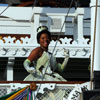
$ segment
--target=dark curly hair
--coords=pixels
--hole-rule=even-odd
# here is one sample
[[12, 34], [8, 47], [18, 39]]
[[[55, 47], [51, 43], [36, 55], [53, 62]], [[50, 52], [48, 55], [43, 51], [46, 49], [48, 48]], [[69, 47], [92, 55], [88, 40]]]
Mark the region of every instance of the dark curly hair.
[[51, 41], [51, 33], [47, 30], [49, 29], [45, 29], [37, 33], [37, 42], [40, 43], [39, 40], [40, 40], [40, 36], [44, 33], [48, 35], [48, 36]]

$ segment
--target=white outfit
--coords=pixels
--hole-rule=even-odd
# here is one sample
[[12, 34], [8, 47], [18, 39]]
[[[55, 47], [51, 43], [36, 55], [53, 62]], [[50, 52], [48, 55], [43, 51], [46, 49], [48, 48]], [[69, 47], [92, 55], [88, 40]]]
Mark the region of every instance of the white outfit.
[[35, 66], [36, 72], [37, 73], [32, 73], [27, 76], [24, 80], [25, 81], [66, 81], [63, 77], [58, 74], [59, 73], [52, 72], [51, 68], [55, 69], [56, 67], [57, 69], [58, 65], [56, 61], [56, 57], [55, 59], [53, 56], [52, 57], [50, 53], [44, 51], [41, 57], [37, 60], [35, 65], [36, 67]]

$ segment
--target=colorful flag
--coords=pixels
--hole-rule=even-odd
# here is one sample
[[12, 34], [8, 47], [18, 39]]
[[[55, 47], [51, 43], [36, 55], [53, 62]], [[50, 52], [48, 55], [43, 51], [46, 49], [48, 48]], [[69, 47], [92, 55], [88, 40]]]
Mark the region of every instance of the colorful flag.
[[27, 90], [25, 90], [14, 98], [13, 100], [21, 100], [27, 96], [27, 94], [28, 88], [25, 89]]
[[13, 95], [6, 99], [7, 100], [12, 100], [17, 96], [23, 92], [27, 87], [24, 88], [13, 94]]

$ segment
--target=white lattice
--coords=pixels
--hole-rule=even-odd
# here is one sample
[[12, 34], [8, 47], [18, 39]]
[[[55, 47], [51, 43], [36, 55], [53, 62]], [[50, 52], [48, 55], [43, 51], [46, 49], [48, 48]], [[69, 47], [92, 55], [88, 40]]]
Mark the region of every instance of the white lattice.
[[7, 93], [7, 87], [0, 87], [0, 97], [6, 95]]
[[26, 36], [25, 38], [21, 37], [20, 37], [19, 41], [16, 37], [7, 36], [9, 37], [4, 37], [1, 39], [0, 40], [0, 45], [8, 45], [12, 46], [13, 45], [21, 45], [22, 44], [23, 45], [31, 43], [30, 42], [30, 38], [29, 38]]

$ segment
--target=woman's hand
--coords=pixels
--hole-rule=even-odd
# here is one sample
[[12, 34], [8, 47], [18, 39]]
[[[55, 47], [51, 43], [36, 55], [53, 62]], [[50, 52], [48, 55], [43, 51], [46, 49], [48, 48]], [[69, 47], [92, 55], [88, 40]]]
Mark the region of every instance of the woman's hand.
[[65, 58], [68, 58], [69, 56], [69, 50], [64, 49], [64, 54]]
[[34, 67], [28, 67], [27, 70], [27, 72], [31, 73], [35, 73], [36, 71]]

